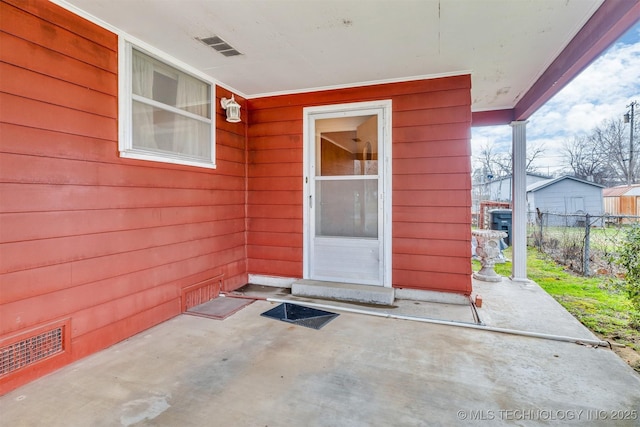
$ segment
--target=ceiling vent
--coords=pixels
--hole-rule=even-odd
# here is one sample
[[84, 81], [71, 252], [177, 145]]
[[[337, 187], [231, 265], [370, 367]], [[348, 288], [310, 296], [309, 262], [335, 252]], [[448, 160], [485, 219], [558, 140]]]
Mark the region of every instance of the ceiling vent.
[[241, 53], [226, 42], [218, 36], [210, 36], [212, 37], [200, 38], [195, 38], [198, 40], [208, 46], [212, 48], [223, 55], [228, 57], [233, 56], [241, 55]]

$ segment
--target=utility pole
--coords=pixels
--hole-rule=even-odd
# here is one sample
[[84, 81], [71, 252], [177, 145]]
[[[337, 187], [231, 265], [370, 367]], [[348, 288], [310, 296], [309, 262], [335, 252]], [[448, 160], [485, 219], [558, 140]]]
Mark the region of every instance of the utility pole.
[[626, 107], [630, 109], [624, 116], [624, 123], [629, 123], [630, 125], [629, 155], [629, 162], [627, 178], [627, 185], [631, 186], [634, 182], [633, 171], [633, 163], [634, 143], [633, 139], [634, 127], [634, 109], [637, 104], [637, 101], [633, 101]]

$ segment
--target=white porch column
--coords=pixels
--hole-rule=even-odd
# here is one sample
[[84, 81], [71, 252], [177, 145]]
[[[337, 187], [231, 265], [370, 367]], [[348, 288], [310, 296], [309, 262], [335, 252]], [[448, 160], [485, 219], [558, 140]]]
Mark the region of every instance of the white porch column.
[[528, 281], [526, 268], [527, 258], [526, 224], [527, 216], [526, 191], [526, 127], [527, 121], [515, 121], [511, 123], [512, 131], [512, 226], [511, 233], [512, 253], [512, 274], [511, 279], [514, 281]]

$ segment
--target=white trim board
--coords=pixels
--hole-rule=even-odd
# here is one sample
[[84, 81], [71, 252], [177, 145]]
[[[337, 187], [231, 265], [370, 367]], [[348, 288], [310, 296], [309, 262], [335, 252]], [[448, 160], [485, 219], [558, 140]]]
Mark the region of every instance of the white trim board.
[[293, 283], [301, 279], [297, 278], [274, 276], [263, 275], [253, 274], [248, 274], [248, 284], [252, 284], [272, 287], [285, 288], [291, 288]]

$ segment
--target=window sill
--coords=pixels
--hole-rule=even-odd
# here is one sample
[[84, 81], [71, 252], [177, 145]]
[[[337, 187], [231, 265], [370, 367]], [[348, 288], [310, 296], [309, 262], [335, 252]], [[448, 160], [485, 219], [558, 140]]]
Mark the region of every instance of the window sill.
[[120, 151], [120, 157], [124, 158], [165, 163], [190, 166], [212, 169], [216, 169], [218, 167], [215, 163], [202, 160], [165, 156], [151, 153], [133, 150], [129, 150], [125, 151]]

